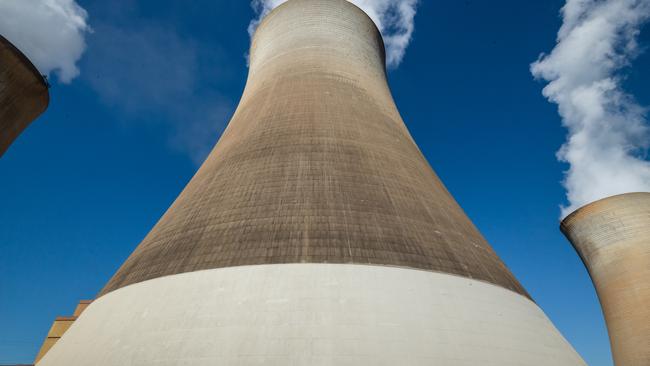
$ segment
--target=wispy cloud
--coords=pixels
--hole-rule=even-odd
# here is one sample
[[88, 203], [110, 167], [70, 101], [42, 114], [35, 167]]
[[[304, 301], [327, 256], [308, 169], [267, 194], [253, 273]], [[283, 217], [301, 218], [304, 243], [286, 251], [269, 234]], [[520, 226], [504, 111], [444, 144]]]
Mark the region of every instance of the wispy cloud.
[[[382, 34], [386, 48], [386, 63], [389, 68], [395, 68], [402, 62], [405, 52], [411, 40], [415, 28], [414, 21], [418, 0], [348, 0], [362, 9], [370, 16], [380, 30]], [[276, 7], [288, 0], [252, 0], [252, 6], [258, 14], [258, 18], [250, 22], [249, 29], [249, 34], [253, 34], [257, 26], [263, 17]]]
[[167, 125], [171, 129], [170, 145], [186, 153], [198, 164], [202, 161], [215, 143], [219, 133], [223, 129], [232, 110], [230, 100], [208, 85], [213, 74], [201, 66], [207, 63], [214, 67], [218, 62], [215, 47], [182, 36], [169, 25], [140, 22], [133, 26], [107, 24], [99, 22], [95, 27], [95, 32], [89, 39], [89, 49], [84, 65], [85, 69], [84, 78], [104, 103], [112, 108], [125, 119], [135, 121], [159, 122]]
[[646, 109], [641, 106], [622, 88], [623, 72], [640, 51], [637, 38], [642, 26], [650, 17], [650, 0], [568, 0], [562, 10], [563, 24], [558, 33], [557, 44], [550, 54], [540, 56], [539, 60], [531, 65], [531, 71], [535, 77], [549, 82], [542, 92], [552, 103], [557, 103], [562, 120], [569, 133], [566, 142], [557, 153], [558, 159], [571, 165], [564, 179], [569, 205], [562, 207], [562, 217], [586, 204], [611, 195], [636, 191], [650, 191], [650, 163], [647, 159], [647, 151], [650, 144], [650, 130], [646, 118]]
[[1, 0], [0, 5], [0, 33], [20, 49], [35, 65], [42, 73], [48, 75], [54, 73], [61, 82], [68, 83], [80, 73], [77, 63], [86, 49], [85, 35], [92, 30], [87, 23], [88, 15], [86, 11], [73, 0]]

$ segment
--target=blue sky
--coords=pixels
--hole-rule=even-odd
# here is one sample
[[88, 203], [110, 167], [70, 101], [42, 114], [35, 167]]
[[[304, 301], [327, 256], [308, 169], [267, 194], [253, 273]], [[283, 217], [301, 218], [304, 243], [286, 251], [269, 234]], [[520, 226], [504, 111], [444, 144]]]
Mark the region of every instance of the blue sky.
[[[50, 109], [27, 129], [0, 160], [0, 314], [4, 315], [0, 335], [0, 363], [31, 363], [55, 316], [71, 314], [78, 300], [93, 298], [180, 192], [220, 134], [236, 106], [246, 78], [247, 27], [254, 14], [247, 1], [78, 0], [88, 12], [93, 33], [87, 37], [88, 47], [79, 65], [82, 74], [69, 85], [53, 83]], [[564, 0], [508, 1], [420, 1], [414, 37], [400, 66], [389, 73], [391, 87], [402, 116], [427, 159], [481, 231], [559, 329], [591, 366], [612, 365], [605, 325], [595, 292], [581, 261], [557, 228], [565, 192], [560, 183], [566, 166], [556, 160], [555, 153], [566, 137], [555, 107], [540, 94], [544, 84], [533, 79], [528, 68], [541, 52], [552, 50], [560, 23], [559, 12]], [[626, 88], [643, 105], [650, 105], [650, 56], [646, 51], [627, 70]], [[650, 46], [650, 33], [646, 27], [640, 37], [640, 44]]]

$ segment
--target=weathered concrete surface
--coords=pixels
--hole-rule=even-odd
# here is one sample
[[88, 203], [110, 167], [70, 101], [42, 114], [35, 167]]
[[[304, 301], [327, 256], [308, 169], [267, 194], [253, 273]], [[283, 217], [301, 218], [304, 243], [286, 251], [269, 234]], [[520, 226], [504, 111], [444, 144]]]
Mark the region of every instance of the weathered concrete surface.
[[382, 38], [374, 24], [361, 10], [344, 0], [292, 0], [274, 10], [261, 23], [252, 41], [249, 77], [240, 103], [225, 132], [204, 164], [174, 203], [102, 291], [102, 295], [127, 285], [162, 276], [198, 270], [242, 265], [303, 262], [376, 264], [407, 267], [449, 273], [489, 282], [525, 295], [525, 291], [473, 225], [428, 164], [406, 129], [393, 100], [386, 81]]
[[314, 365], [499, 366], [578, 366], [584, 363], [510, 273], [439, 180], [414, 143], [398, 113], [386, 83], [382, 37], [365, 13], [344, 0], [291, 0], [273, 11], [261, 24], [252, 42], [249, 79], [238, 109], [216, 147], [183, 192], [93, 302], [58, 343], [45, 356], [38, 366]]
[[11, 144], [29, 124], [46, 110], [49, 102], [49, 94], [44, 79], [27, 58], [7, 40], [0, 35], [0, 157], [5, 153]]
[[306, 263], [244, 266], [198, 271], [153, 279], [121, 288], [97, 299], [87, 309], [37, 366], [251, 366], [256, 365], [275, 366], [580, 366], [585, 364], [534, 302], [519, 294], [492, 284], [457, 276], [428, 271], [389, 267], [348, 264], [318, 264]]
[[582, 207], [563, 220], [560, 228], [576, 249], [588, 270], [596, 288], [603, 310], [608, 328], [614, 361], [617, 366], [650, 366], [650, 193], [631, 193], [607, 198]]

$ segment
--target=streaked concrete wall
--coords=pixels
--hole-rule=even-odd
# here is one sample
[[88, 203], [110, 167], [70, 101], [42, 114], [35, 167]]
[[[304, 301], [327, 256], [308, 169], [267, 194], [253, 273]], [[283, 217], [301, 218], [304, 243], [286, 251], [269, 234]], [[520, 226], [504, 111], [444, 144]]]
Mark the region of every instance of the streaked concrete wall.
[[617, 366], [650, 366], [650, 193], [629, 193], [600, 200], [580, 208], [562, 221], [561, 229], [576, 249], [588, 270], [596, 288], [605, 317], [610, 338], [614, 360]]
[[235, 267], [200, 271], [158, 278], [121, 288], [95, 300], [37, 366], [159, 366], [168, 365], [217, 366], [250, 365], [425, 366], [576, 366], [585, 364], [533, 301], [526, 297], [496, 285], [457, 276], [426, 271], [391, 267], [337, 264], [280, 264]]
[[238, 108], [213, 151], [174, 203], [103, 289], [101, 295], [127, 285], [162, 276], [205, 269], [243, 265], [283, 263], [350, 263], [394, 265], [449, 273], [484, 280], [527, 295], [525, 290], [499, 258], [444, 186], [415, 144], [399, 114], [386, 81], [382, 38], [374, 23], [364, 12], [346, 0], [290, 0], [272, 11], [261, 23], [255, 34], [251, 48], [249, 78]]
[[0, 35], [0, 157], [5, 153], [11, 144], [30, 123], [46, 110], [49, 102], [49, 95], [47, 87], [43, 78], [27, 58], [5, 38]]

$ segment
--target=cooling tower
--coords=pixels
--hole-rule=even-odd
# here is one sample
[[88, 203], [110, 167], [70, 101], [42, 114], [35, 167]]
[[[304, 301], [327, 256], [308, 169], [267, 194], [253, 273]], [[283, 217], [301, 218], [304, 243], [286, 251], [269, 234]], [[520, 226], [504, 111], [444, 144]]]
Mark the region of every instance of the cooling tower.
[[0, 35], [0, 157], [4, 154], [11, 144], [29, 124], [46, 110], [49, 102], [49, 95], [46, 82], [39, 72], [27, 58], [5, 38]]
[[218, 143], [185, 189], [92, 303], [42, 360], [38, 366], [125, 365], [492, 365], [585, 365], [493, 251], [434, 173], [409, 134], [394, 103], [386, 80], [384, 47], [381, 35], [368, 15], [345, 0], [291, 0], [272, 11], [259, 25], [251, 45], [249, 76], [239, 105]]
[[582, 207], [565, 218], [561, 225], [561, 229], [579, 254], [588, 270], [598, 294], [608, 328], [614, 361], [617, 366], [650, 366], [650, 193], [630, 193], [606, 198]]

